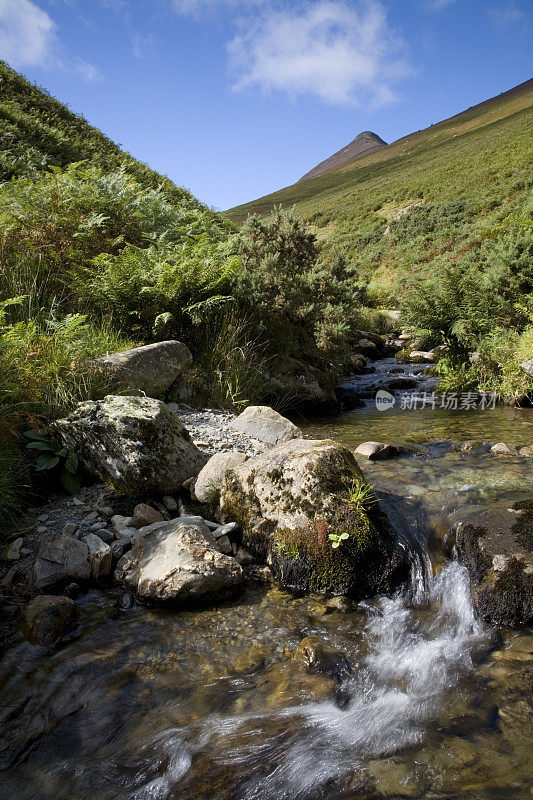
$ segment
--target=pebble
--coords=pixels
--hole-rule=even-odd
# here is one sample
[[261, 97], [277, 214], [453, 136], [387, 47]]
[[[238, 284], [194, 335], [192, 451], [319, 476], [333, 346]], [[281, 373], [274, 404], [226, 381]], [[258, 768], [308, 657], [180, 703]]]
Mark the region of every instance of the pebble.
[[162, 502], [165, 507], [168, 511], [173, 512], [177, 511], [178, 507], [177, 501], [173, 496], [167, 495], [162, 498]]
[[75, 497], [72, 499], [72, 503], [76, 506], [81, 506], [85, 505], [84, 502], [77, 497]]
[[127, 528], [132, 528], [134, 524], [134, 521], [133, 517], [127, 517], [120, 515], [114, 515], [111, 519], [113, 528], [116, 532], [120, 532]]
[[96, 529], [99, 537], [107, 544], [111, 543], [114, 539], [114, 533], [108, 529], [100, 527], [101, 528]]
[[232, 545], [227, 535], [224, 535], [219, 538], [217, 543], [220, 550], [223, 554], [229, 555], [233, 555]]
[[38, 521], [43, 523], [49, 520], [49, 515], [47, 514], [41, 514], [41, 515], [37, 517], [37, 519]]
[[47, 526], [41, 525], [37, 527], [36, 532], [40, 534], [43, 534], [47, 532], [48, 530]]
[[99, 513], [106, 517], [110, 518], [114, 516], [114, 511], [112, 507], [108, 506], [104, 506], [97, 509]]
[[77, 524], [73, 522], [69, 522], [64, 525], [62, 532], [66, 535], [71, 535], [71, 536], [75, 534], [78, 528]]
[[233, 533], [239, 529], [239, 524], [235, 522], [231, 522], [224, 525], [217, 527], [213, 532], [216, 539], [223, 536], [228, 536]]

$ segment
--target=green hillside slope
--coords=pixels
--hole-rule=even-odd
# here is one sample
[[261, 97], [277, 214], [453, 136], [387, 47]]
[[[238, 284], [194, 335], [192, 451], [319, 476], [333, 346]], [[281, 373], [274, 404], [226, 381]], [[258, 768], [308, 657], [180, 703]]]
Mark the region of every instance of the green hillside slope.
[[[493, 388], [510, 398], [522, 396], [533, 388], [531, 380], [519, 369], [519, 359], [533, 358], [533, 221], [533, 79], [503, 94], [422, 131], [409, 135], [372, 154], [226, 212], [228, 218], [240, 224], [250, 213], [268, 217], [274, 206], [295, 207], [296, 213], [313, 228], [323, 246], [322, 260], [332, 266], [340, 256], [346, 260], [352, 279], [366, 284], [366, 302], [375, 305], [400, 305], [405, 319], [420, 331], [422, 344], [430, 345], [445, 341], [450, 347], [450, 354], [440, 366], [444, 386]], [[473, 365], [468, 356], [473, 350], [479, 353]]]

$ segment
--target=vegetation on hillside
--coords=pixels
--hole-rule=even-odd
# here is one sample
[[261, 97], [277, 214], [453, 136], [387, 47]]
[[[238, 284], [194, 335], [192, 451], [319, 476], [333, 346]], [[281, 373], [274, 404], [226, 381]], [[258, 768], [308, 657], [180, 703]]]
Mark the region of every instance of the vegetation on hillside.
[[[361, 159], [227, 212], [227, 217], [239, 223], [250, 213], [268, 217], [279, 203], [293, 207], [303, 221], [312, 225], [322, 246], [321, 263], [330, 268], [343, 256], [355, 281], [365, 286], [365, 302], [377, 306], [397, 306], [429, 345], [447, 341], [452, 351], [439, 365], [445, 387], [491, 388], [510, 400], [533, 392], [533, 382], [518, 368], [533, 325], [532, 220], [533, 93], [529, 85], [397, 142]], [[471, 364], [468, 354], [473, 352], [479, 353]]]
[[69, 411], [78, 400], [106, 393], [104, 378], [88, 365], [98, 355], [142, 343], [177, 337], [186, 342], [193, 352], [206, 403], [230, 406], [261, 399], [265, 390], [263, 368], [274, 356], [297, 358], [316, 367], [326, 384], [334, 378], [348, 349], [350, 326], [342, 320], [349, 310], [353, 326], [360, 291], [346, 279], [343, 260], [338, 261], [334, 281], [317, 264], [320, 249], [313, 234], [294, 216], [280, 211], [270, 225], [253, 218], [241, 232], [174, 184], [129, 156], [79, 116], [0, 62], [0, 397], [0, 516], [17, 503], [15, 487], [24, 481], [9, 465], [20, 462], [20, 435], [26, 428], [45, 428], [54, 417]]

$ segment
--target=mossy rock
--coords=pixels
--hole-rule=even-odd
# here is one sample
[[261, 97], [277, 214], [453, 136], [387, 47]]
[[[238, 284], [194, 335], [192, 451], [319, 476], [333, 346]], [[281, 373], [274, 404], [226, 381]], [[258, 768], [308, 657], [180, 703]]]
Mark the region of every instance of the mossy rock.
[[[276, 578], [286, 587], [294, 591], [339, 594], [360, 598], [382, 591], [390, 590], [406, 579], [408, 570], [404, 553], [397, 545], [396, 536], [372, 493], [368, 493], [362, 502], [356, 501], [353, 489], [365, 485], [363, 475], [350, 450], [330, 440], [295, 440], [281, 444], [267, 453], [251, 459], [235, 470], [228, 472], [221, 490], [220, 511], [224, 520], [236, 520], [243, 529], [243, 543], [258, 559], [269, 563]], [[343, 534], [339, 547], [334, 547], [335, 539]]]
[[459, 557], [469, 571], [472, 582], [474, 603], [479, 614], [486, 621], [513, 627], [530, 624], [533, 617], [533, 501], [521, 501], [511, 509], [497, 508], [486, 510], [476, 515], [465, 523], [459, 524], [456, 529], [456, 541]]

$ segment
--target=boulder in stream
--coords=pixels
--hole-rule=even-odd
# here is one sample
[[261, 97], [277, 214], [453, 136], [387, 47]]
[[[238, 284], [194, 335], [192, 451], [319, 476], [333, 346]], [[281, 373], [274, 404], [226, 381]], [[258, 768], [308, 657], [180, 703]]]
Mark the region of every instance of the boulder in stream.
[[216, 539], [201, 517], [189, 516], [153, 524], [140, 530], [131, 550], [119, 560], [115, 573], [115, 578], [136, 594], [139, 599], [160, 604], [189, 605], [210, 599], [218, 599], [233, 593], [243, 580], [243, 572], [239, 563], [233, 558], [220, 552]]
[[398, 447], [387, 443], [372, 441], [361, 443], [355, 450], [355, 454], [364, 456], [371, 460], [381, 460], [390, 459], [401, 454], [402, 450]]
[[193, 444], [188, 433], [181, 422], [161, 401], [150, 398], [108, 395], [102, 400], [81, 402], [69, 416], [56, 422], [55, 426], [65, 447], [77, 453], [84, 468], [88, 471], [111, 484], [117, 492], [129, 495], [168, 494], [178, 490], [183, 482], [198, 473], [207, 460], [206, 456]]
[[268, 563], [277, 579], [286, 587], [302, 592], [312, 591], [362, 597], [393, 588], [407, 576], [406, 553], [398, 546], [394, 532], [366, 483], [351, 451], [330, 440], [294, 440], [280, 444], [265, 454], [253, 458], [227, 473], [220, 494], [220, 513], [223, 519], [237, 522], [243, 530], [243, 545], [260, 561]]
[[467, 521], [458, 524], [455, 531], [457, 548], [460, 560], [464, 563], [470, 573], [474, 603], [480, 616], [487, 621], [508, 626], [529, 625], [533, 618], [533, 500], [517, 503], [511, 508], [494, 508], [478, 513]]

